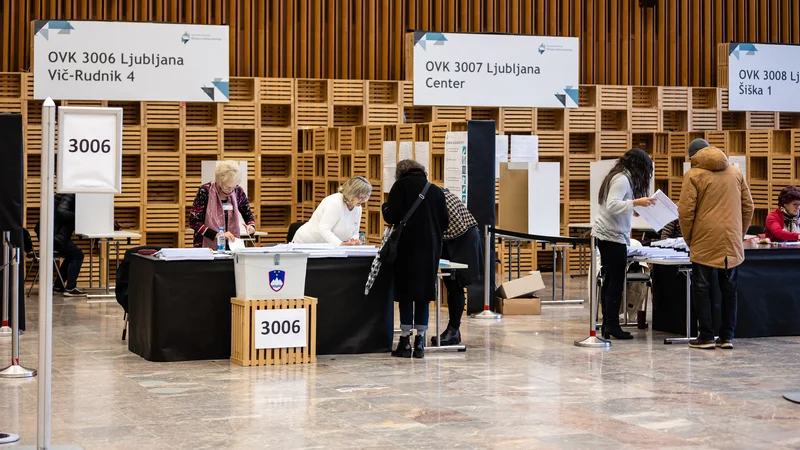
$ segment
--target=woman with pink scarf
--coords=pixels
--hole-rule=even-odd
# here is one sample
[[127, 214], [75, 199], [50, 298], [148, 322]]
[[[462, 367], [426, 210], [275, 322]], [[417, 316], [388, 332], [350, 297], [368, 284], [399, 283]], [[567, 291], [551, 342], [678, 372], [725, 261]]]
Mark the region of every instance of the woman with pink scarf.
[[251, 235], [255, 234], [255, 219], [244, 191], [239, 185], [241, 178], [238, 165], [228, 162], [221, 162], [216, 169], [214, 182], [204, 184], [199, 189], [190, 212], [189, 225], [195, 232], [194, 237], [194, 247], [205, 247], [215, 250], [217, 249], [216, 239], [221, 226], [223, 228], [227, 243], [240, 238], [240, 216], [245, 221], [247, 233]]

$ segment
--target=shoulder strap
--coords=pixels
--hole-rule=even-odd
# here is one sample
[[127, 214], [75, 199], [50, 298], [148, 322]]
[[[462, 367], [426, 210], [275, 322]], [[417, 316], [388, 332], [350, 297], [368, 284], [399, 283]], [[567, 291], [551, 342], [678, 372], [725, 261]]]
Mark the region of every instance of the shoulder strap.
[[430, 186], [430, 182], [426, 182], [426, 184], [421, 192], [415, 202], [406, 214], [404, 218], [402, 219], [401, 223], [404, 227], [407, 222], [421, 203], [425, 198], [425, 196]]

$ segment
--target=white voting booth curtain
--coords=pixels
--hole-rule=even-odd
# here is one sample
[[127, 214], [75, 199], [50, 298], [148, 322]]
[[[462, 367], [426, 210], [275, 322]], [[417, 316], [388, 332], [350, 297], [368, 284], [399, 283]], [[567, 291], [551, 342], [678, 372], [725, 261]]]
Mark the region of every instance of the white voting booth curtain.
[[[215, 181], [215, 175], [216, 167], [224, 161], [202, 161], [201, 168], [201, 184], [205, 184], [210, 182]], [[227, 161], [236, 164], [238, 164], [241, 176], [241, 183], [239, 184], [247, 196], [248, 194], [248, 170], [247, 161]], [[239, 217], [240, 229], [240, 235], [243, 236], [247, 235], [246, 225], [239, 211], [235, 211]]]
[[90, 236], [112, 236], [114, 229], [114, 194], [77, 193], [75, 201], [75, 233]]

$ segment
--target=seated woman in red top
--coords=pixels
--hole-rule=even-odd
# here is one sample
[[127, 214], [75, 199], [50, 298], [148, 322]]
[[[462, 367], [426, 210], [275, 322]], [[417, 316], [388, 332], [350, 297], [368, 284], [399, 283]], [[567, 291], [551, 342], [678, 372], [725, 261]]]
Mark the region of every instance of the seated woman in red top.
[[800, 189], [795, 186], [787, 186], [780, 193], [778, 199], [779, 208], [768, 215], [766, 219], [766, 229], [765, 233], [767, 238], [774, 242], [791, 241], [796, 241], [800, 240], [800, 218], [798, 214], [800, 211]]

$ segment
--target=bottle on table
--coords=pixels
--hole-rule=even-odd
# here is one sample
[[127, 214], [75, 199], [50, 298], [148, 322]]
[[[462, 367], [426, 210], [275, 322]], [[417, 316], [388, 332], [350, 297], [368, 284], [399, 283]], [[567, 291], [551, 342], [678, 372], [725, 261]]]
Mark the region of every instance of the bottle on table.
[[221, 252], [225, 250], [226, 241], [223, 228], [221, 225], [217, 236], [217, 250]]
[[366, 239], [365, 234], [364, 232], [360, 232], [359, 235], [359, 241], [360, 245], [366, 245]]

